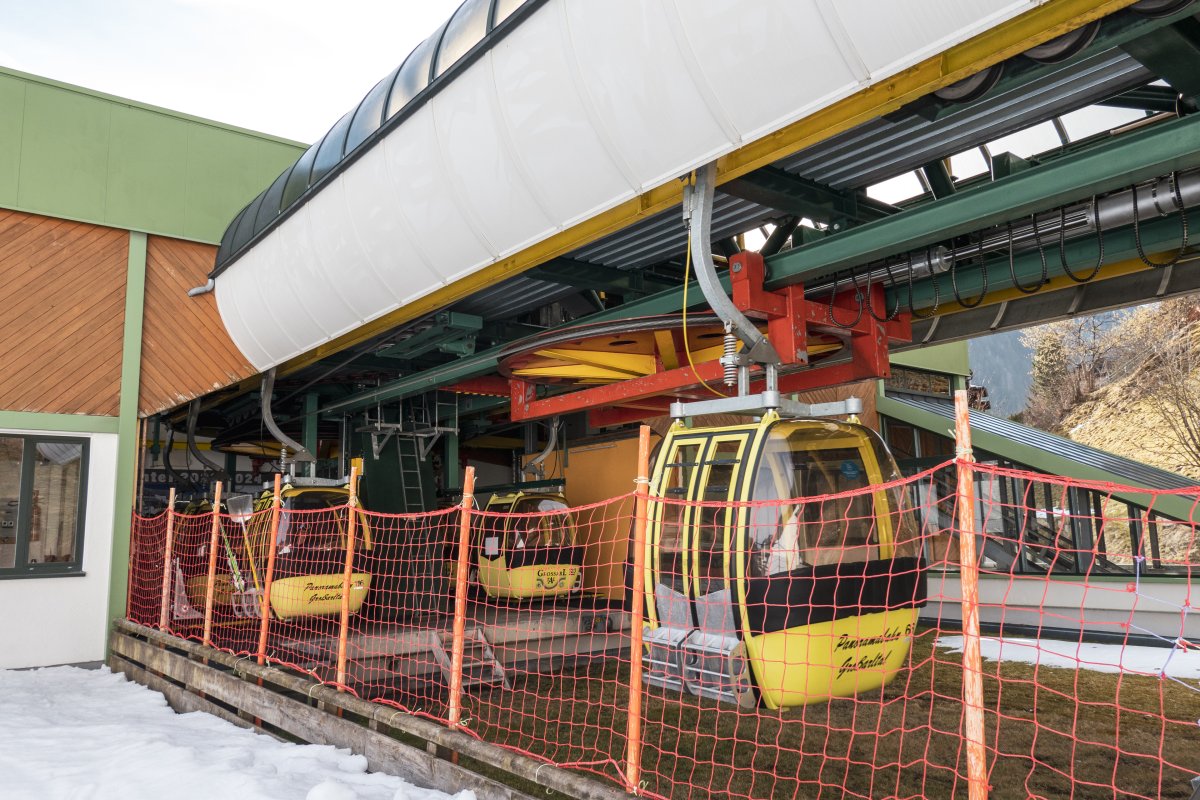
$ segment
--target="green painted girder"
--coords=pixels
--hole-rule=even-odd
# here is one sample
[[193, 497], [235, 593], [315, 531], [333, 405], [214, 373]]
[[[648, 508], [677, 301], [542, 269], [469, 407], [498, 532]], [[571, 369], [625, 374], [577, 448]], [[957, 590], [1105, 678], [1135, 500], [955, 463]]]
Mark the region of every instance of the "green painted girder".
[[[1046, 273], [1050, 279], [1064, 275], [1061, 264], [1064, 259], [1075, 274], [1082, 277], [1092, 273], [1100, 250], [1096, 238], [1091, 236], [1066, 242], [1060, 254], [1057, 236], [1050, 236], [1044, 241]], [[988, 293], [1013, 288], [1012, 273], [1023, 286], [1031, 288], [1038, 283], [1042, 273], [1042, 259], [1037, 250], [1015, 254], [1011, 273], [1007, 253], [987, 260]], [[1181, 227], [1177, 214], [1167, 218], [1151, 220], [1140, 224], [1140, 238], [1143, 250], [1147, 254], [1173, 252], [1181, 246]], [[942, 273], [935, 280], [927, 277], [912, 283], [912, 306], [920, 312], [929, 313], [935, 304], [941, 307], [956, 305], [950, 274]], [[1110, 264], [1138, 257], [1137, 243], [1132, 226], [1103, 234], [1104, 264]], [[960, 297], [972, 304], [983, 287], [983, 270], [977, 262], [972, 265], [958, 267], [955, 279]], [[909, 308], [909, 286], [902, 281], [884, 291], [889, 312], [898, 300], [902, 309]], [[1163, 256], [1157, 256], [1156, 261], [1164, 261]], [[883, 314], [883, 309], [876, 309], [876, 313]]]
[[644, 295], [668, 288], [676, 284], [657, 277], [645, 274], [640, 270], [625, 270], [564, 258], [559, 258], [528, 270], [525, 274], [527, 277], [589, 290], [609, 292], [620, 295]]
[[1200, 166], [1200, 115], [1160, 123], [1139, 132], [1131, 133], [1063, 159], [914, 208], [899, 215], [860, 226], [810, 245], [786, 251], [768, 259], [768, 289], [830, 277], [836, 272], [946, 241], [954, 237], [1026, 217], [1036, 211], [1043, 211], [1178, 170]]
[[777, 210], [823, 223], [845, 220], [861, 222], [881, 219], [896, 213], [899, 209], [855, 192], [843, 192], [815, 181], [798, 176], [776, 167], [764, 167], [720, 186], [720, 192]]
[[1121, 48], [1169, 84], [1171, 88], [1186, 98], [1193, 99], [1200, 93], [1200, 22], [1190, 16], [1173, 24], [1123, 43]]
[[1160, 113], [1174, 113], [1177, 109], [1178, 93], [1168, 86], [1147, 85], [1101, 101], [1098, 105], [1148, 111]]
[[457, 312], [446, 311], [436, 314], [431, 325], [427, 328], [378, 352], [377, 356], [410, 360], [435, 350], [461, 356], [474, 351], [474, 336], [483, 328], [483, 320], [479, 316]]

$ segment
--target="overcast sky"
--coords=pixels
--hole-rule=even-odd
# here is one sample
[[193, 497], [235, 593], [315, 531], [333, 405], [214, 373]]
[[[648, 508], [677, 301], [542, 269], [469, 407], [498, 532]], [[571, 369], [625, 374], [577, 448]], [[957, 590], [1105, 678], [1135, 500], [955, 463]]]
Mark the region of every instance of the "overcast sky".
[[0, 0], [0, 65], [167, 108], [305, 142], [314, 141], [452, 13], [462, 0], [89, 0]]

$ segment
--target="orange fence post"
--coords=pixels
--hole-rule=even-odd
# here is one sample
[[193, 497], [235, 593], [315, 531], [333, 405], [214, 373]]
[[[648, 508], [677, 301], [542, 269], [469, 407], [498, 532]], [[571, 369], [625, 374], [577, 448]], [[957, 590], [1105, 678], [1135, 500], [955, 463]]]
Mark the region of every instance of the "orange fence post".
[[641, 780], [641, 741], [643, 674], [643, 632], [646, 540], [649, 476], [650, 428], [644, 425], [640, 428], [638, 454], [638, 475], [635, 481], [636, 489], [634, 533], [632, 544], [633, 550], [631, 611], [630, 616], [630, 673], [627, 727], [627, 746], [625, 776], [630, 791], [636, 794]]
[[213, 513], [211, 536], [209, 546], [206, 591], [206, 597], [203, 628], [202, 644], [207, 647], [212, 645], [211, 635], [212, 629], [216, 566], [219, 534], [220, 530], [220, 506], [222, 495], [222, 484], [219, 480], [215, 486], [212, 515]]
[[983, 695], [979, 611], [979, 582], [976, 543], [977, 529], [975, 507], [974, 473], [967, 391], [958, 389], [955, 394], [956, 443], [960, 573], [962, 591], [963, 671], [963, 689], [969, 796], [970, 800], [986, 800], [988, 793], [986, 757], [984, 743]]
[[257, 661], [259, 665], [265, 664], [270, 612], [270, 598], [273, 582], [281, 508], [281, 476], [277, 473], [274, 480], [274, 487], [272, 507], [272, 515], [266, 568], [260, 605], [260, 626], [257, 651]]
[[469, 466], [465, 469], [459, 529], [459, 537], [455, 586], [455, 600], [452, 636], [451, 671], [449, 693], [448, 724], [452, 729], [459, 727], [462, 709], [462, 680], [468, 582], [470, 539], [470, 523], [475, 477], [474, 467]]
[[350, 599], [358, 508], [357, 483], [358, 477], [357, 466], [351, 466], [348, 505], [348, 520], [340, 615], [340, 623], [337, 658], [336, 682], [338, 691], [344, 691], [346, 676], [347, 647], [350, 606]]
[[171, 568], [173, 556], [174, 508], [176, 493], [175, 487], [171, 487], [168, 494], [166, 540], [165, 544], [159, 624], [160, 630], [166, 630], [168, 626], [171, 588]]

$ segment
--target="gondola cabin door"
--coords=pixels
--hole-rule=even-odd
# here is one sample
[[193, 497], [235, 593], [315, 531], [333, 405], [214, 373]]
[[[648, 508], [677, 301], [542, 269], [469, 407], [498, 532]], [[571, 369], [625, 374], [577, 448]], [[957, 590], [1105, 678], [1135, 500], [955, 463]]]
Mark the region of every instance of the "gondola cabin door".
[[738, 638], [737, 616], [729, 570], [728, 554], [737, 513], [729, 503], [738, 499], [746, 457], [753, 443], [756, 425], [707, 431], [674, 430], [662, 449], [650, 494], [667, 502], [652, 503], [646, 562], [647, 619], [651, 629], [651, 682], [722, 700], [747, 704], [754, 702], [744, 648]]

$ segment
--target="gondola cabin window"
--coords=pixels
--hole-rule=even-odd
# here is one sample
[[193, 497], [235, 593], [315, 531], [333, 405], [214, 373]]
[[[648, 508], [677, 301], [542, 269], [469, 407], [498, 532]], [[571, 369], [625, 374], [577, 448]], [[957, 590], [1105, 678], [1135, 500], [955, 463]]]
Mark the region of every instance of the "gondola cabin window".
[[0, 577], [30, 577], [81, 574], [84, 504], [86, 494], [87, 440], [57, 437], [0, 435]]
[[[695, 509], [680, 502], [655, 503], [654, 513], [662, 521], [652, 529], [657, 533], [657, 541], [653, 542], [653, 552], [657, 554], [659, 577], [667, 587], [680, 594], [684, 592], [685, 566], [684, 562], [685, 546], [684, 526]], [[671, 454], [662, 474], [660, 495], [670, 501], [684, 501], [688, 499], [689, 489], [694, 474], [699, 464], [701, 443], [689, 443], [678, 446]]]
[[532, 515], [512, 518], [509, 528], [507, 546], [510, 550], [540, 547], [560, 547], [574, 544], [574, 524], [567, 505], [558, 499], [527, 496], [520, 499], [513, 505], [512, 512]]
[[894, 492], [862, 490], [893, 479], [893, 473], [882, 474], [881, 466], [891, 462], [879, 454], [881, 448], [875, 440], [849, 434], [843, 429], [832, 425], [826, 430], [807, 428], [773, 433], [765, 448], [749, 494], [755, 503], [767, 503], [750, 507], [750, 555], [746, 565], [749, 578], [788, 574], [797, 569], [892, 558], [897, 528], [906, 528], [899, 541], [913, 550], [915, 538], [901, 519], [900, 506]]

